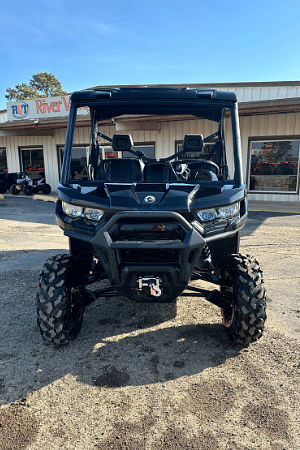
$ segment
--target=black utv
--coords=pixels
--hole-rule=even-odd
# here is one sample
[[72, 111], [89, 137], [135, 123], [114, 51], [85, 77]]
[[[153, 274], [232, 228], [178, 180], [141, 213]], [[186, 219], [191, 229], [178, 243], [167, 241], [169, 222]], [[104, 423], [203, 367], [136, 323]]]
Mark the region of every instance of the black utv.
[[[56, 221], [69, 239], [69, 254], [61, 254], [47, 260], [41, 272], [37, 302], [37, 320], [43, 338], [55, 344], [64, 344], [75, 338], [81, 329], [85, 307], [99, 297], [122, 296], [133, 302], [174, 302], [180, 295], [201, 296], [221, 308], [225, 328], [236, 342], [245, 345], [261, 337], [266, 319], [266, 295], [260, 266], [254, 257], [239, 253], [240, 232], [247, 219], [246, 187], [243, 182], [237, 97], [235, 93], [215, 90], [136, 87], [80, 91], [72, 93], [61, 177], [56, 206]], [[114, 124], [119, 120], [128, 123], [148, 124], [181, 123], [181, 140], [170, 131], [159, 141], [164, 148], [156, 148], [156, 154], [173, 155], [154, 159], [136, 147], [130, 134], [116, 133]], [[73, 143], [77, 112], [82, 107], [90, 111], [91, 136], [86, 154], [80, 157]], [[90, 290], [88, 285], [107, 279], [106, 288]], [[199, 279], [213, 284], [216, 289], [210, 290], [199, 288]], [[108, 147], [116, 158], [106, 158], [105, 151]], [[110, 136], [103, 133], [108, 129], [114, 130]]]

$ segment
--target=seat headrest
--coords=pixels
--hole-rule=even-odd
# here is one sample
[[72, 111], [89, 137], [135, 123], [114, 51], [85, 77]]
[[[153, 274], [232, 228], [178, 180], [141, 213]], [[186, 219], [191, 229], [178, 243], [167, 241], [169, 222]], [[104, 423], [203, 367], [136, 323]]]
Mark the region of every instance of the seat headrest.
[[134, 145], [133, 142], [131, 135], [127, 134], [114, 134], [112, 138], [112, 140], [111, 145], [115, 152], [116, 151], [130, 151]]
[[184, 136], [184, 137], [182, 146], [185, 151], [196, 152], [202, 152], [203, 150], [203, 137], [201, 134], [197, 135], [188, 134]]

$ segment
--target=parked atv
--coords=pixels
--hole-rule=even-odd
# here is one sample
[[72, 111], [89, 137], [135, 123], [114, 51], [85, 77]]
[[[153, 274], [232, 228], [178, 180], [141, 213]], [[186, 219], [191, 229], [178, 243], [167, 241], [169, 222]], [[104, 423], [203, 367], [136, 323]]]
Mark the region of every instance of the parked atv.
[[18, 195], [22, 191], [25, 195], [29, 196], [33, 194], [39, 193], [40, 191], [44, 194], [47, 195], [51, 193], [51, 186], [45, 182], [45, 179], [43, 171], [40, 175], [42, 177], [38, 180], [33, 180], [24, 172], [18, 173], [16, 183], [10, 187], [10, 192], [14, 195]]
[[[266, 319], [266, 295], [261, 268], [254, 257], [239, 253], [240, 232], [247, 220], [246, 188], [243, 182], [238, 111], [236, 93], [213, 90], [153, 88], [119, 88], [76, 92], [72, 94], [61, 178], [56, 206], [56, 221], [69, 239], [69, 254], [59, 254], [47, 260], [41, 272], [37, 302], [37, 321], [43, 338], [55, 344], [64, 344], [75, 338], [81, 329], [85, 307], [99, 297], [121, 295], [132, 302], [165, 303], [172, 302], [182, 295], [204, 298], [221, 308], [225, 329], [236, 342], [245, 345], [261, 337]], [[178, 120], [188, 127], [191, 120], [197, 119], [198, 134], [186, 134], [183, 138], [182, 150], [166, 158], [152, 159], [135, 148], [131, 135], [115, 134], [110, 137], [98, 130], [98, 123], [124, 117], [144, 121]], [[86, 174], [82, 179], [72, 179], [72, 148], [77, 108], [89, 107], [91, 120], [91, 142], [88, 152]], [[109, 142], [114, 152], [133, 155], [118, 159], [101, 159], [100, 137]], [[105, 289], [89, 289], [89, 285], [102, 280], [109, 280], [109, 287]], [[209, 282], [216, 287], [211, 290], [199, 288], [199, 281]], [[168, 135], [172, 137], [169, 148], [174, 146], [176, 138], [169, 130]], [[167, 148], [167, 140], [160, 140]], [[194, 155], [190, 161], [187, 155]]]

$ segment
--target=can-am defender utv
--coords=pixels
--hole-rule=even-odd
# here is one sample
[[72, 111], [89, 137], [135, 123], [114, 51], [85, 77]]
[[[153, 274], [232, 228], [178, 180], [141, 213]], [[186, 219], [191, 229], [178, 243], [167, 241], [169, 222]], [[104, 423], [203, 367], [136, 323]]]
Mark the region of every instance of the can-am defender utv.
[[[246, 187], [243, 183], [237, 101], [236, 93], [213, 90], [156, 88], [143, 87], [80, 91], [72, 93], [62, 170], [56, 206], [56, 221], [69, 239], [70, 255], [61, 254], [47, 260], [41, 272], [37, 304], [38, 325], [43, 338], [55, 344], [64, 344], [75, 338], [81, 328], [85, 306], [102, 296], [120, 295], [133, 302], [171, 302], [184, 293], [197, 297], [201, 296], [221, 308], [224, 324], [231, 337], [244, 346], [261, 336], [266, 318], [266, 297], [261, 270], [255, 258], [239, 253], [240, 232], [247, 219]], [[173, 156], [153, 159], [134, 146], [131, 135], [112, 133], [111, 137], [98, 130], [98, 124], [114, 129], [114, 124], [121, 120], [129, 129], [131, 121], [139, 124], [139, 130], [152, 121], [152, 129], [160, 129], [156, 152], [161, 154], [176, 145], [177, 136], [170, 131], [170, 122], [179, 130], [182, 146]], [[80, 107], [90, 110], [91, 141], [84, 158], [79, 159], [73, 144], [77, 111]], [[105, 279], [109, 280], [109, 288], [91, 291], [88, 285]], [[119, 158], [105, 158], [100, 143], [106, 142]], [[210, 291], [194, 285], [193, 280], [203, 280], [214, 284], [217, 288]], [[179, 119], [181, 127], [176, 127]]]

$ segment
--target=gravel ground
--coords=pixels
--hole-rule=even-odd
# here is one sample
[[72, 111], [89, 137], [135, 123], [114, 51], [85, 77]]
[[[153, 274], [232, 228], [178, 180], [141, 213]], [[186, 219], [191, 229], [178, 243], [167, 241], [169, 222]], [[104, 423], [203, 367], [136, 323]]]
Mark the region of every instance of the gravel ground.
[[259, 341], [246, 348], [234, 345], [229, 341], [222, 325], [219, 309], [204, 300], [181, 297], [173, 305], [137, 305], [128, 303], [121, 298], [101, 299], [87, 308], [81, 333], [69, 346], [56, 348], [43, 342], [36, 327], [35, 298], [39, 270], [50, 255], [67, 252], [68, 242], [55, 224], [53, 203], [34, 201], [30, 198], [5, 197], [0, 203], [0, 275], [1, 291], [0, 402], [0, 449], [56, 450], [123, 449], [136, 450], [185, 449], [229, 449], [296, 450], [300, 449], [299, 414], [300, 395], [299, 382], [300, 306], [299, 302], [300, 234], [300, 215], [283, 212], [251, 212], [241, 240], [241, 252], [256, 256], [263, 268], [268, 295], [268, 318], [265, 333]]

